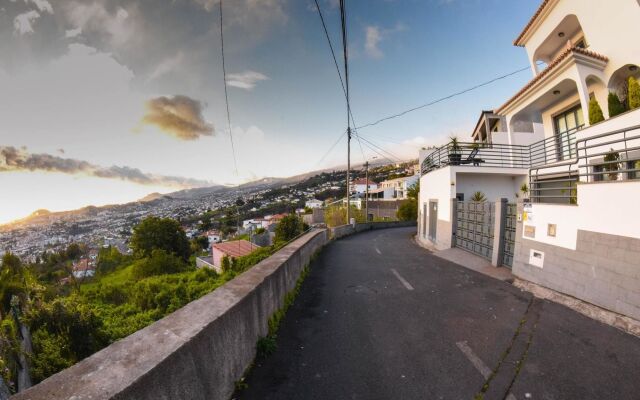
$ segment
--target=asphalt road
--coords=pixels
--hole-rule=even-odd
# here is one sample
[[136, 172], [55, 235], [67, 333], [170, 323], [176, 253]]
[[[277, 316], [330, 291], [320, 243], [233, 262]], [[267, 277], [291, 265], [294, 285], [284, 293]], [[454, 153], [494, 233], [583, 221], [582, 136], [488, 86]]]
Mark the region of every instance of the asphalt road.
[[270, 357], [258, 360], [246, 379], [247, 387], [234, 396], [240, 399], [471, 399], [480, 393], [487, 399], [640, 399], [640, 340], [553, 303], [538, 300], [507, 283], [490, 278], [432, 255], [411, 241], [416, 228], [399, 228], [364, 233], [339, 240], [327, 246], [315, 261], [298, 297], [281, 324], [277, 340], [278, 348]]

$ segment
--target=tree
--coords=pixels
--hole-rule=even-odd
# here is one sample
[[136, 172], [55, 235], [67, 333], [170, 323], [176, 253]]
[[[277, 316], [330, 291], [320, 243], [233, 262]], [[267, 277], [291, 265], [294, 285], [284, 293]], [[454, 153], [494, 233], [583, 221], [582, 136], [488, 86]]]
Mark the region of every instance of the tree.
[[199, 252], [203, 250], [207, 250], [210, 244], [207, 236], [199, 236], [191, 240], [191, 247], [192, 253], [194, 253]]
[[396, 214], [397, 218], [402, 221], [417, 221], [417, 201], [411, 199], [401, 204]]
[[78, 259], [81, 255], [82, 251], [80, 247], [77, 243], [71, 243], [67, 248], [66, 253], [66, 257], [70, 260], [74, 260]]
[[602, 121], [604, 121], [604, 116], [601, 108], [596, 98], [594, 96], [589, 102], [589, 124], [592, 125]]
[[629, 77], [628, 84], [628, 99], [629, 109], [633, 110], [640, 107], [640, 85], [637, 79], [633, 77]]
[[275, 235], [275, 242], [287, 242], [301, 234], [303, 231], [303, 223], [301, 219], [294, 214], [289, 214], [280, 221], [276, 228]]
[[418, 205], [418, 200], [420, 188], [419, 185], [419, 181], [407, 189], [407, 194], [408, 200], [401, 205], [398, 210], [396, 214], [397, 218], [402, 221], [417, 221]]
[[101, 275], [107, 274], [115, 270], [127, 261], [128, 257], [123, 255], [119, 252], [117, 248], [110, 246], [109, 247], [100, 249], [98, 254], [97, 263], [97, 273]]
[[612, 92], [610, 92], [608, 96], [608, 105], [609, 117], [613, 117], [623, 113], [626, 111], [625, 107], [616, 94]]
[[183, 229], [177, 221], [169, 218], [160, 218], [151, 216], [147, 218], [134, 228], [134, 232], [131, 239], [131, 247], [137, 257], [150, 257], [153, 251], [159, 249], [175, 255], [186, 261], [190, 255], [190, 247], [189, 242]]

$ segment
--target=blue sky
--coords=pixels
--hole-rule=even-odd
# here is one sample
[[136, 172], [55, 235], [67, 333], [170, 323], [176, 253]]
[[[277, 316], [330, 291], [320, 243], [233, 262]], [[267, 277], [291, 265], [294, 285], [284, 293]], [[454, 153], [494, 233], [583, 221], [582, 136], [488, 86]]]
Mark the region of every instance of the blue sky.
[[[0, 144], [5, 150], [4, 160], [0, 156], [0, 185], [16, 186], [18, 198], [0, 198], [6, 204], [13, 203], [12, 216], [36, 205], [37, 188], [47, 187], [52, 194], [39, 206], [54, 209], [131, 200], [156, 190], [165, 192], [188, 186], [209, 183], [237, 183], [265, 176], [286, 176], [345, 163], [344, 141], [320, 163], [321, 158], [347, 126], [344, 99], [313, 0], [226, 0], [224, 30], [232, 127], [239, 165], [237, 174], [233, 166], [226, 121], [220, 51], [218, 0], [176, 0], [168, 3], [137, 0], [3, 0], [0, 6], [0, 64], [1, 103], [8, 105], [0, 110]], [[527, 66], [525, 51], [511, 44], [538, 6], [539, 0], [347, 0], [352, 110], [359, 126]], [[481, 110], [498, 106], [532, 76], [526, 71], [502, 81], [408, 115], [360, 131], [363, 136], [403, 158], [416, 157], [419, 146], [441, 144], [449, 135], [468, 136]], [[340, 51], [339, 14], [336, 0], [319, 0], [336, 50]], [[363, 158], [357, 140], [354, 144], [354, 160], [359, 163]], [[365, 146], [365, 158], [377, 155]], [[85, 188], [93, 186], [98, 193], [87, 194]]]

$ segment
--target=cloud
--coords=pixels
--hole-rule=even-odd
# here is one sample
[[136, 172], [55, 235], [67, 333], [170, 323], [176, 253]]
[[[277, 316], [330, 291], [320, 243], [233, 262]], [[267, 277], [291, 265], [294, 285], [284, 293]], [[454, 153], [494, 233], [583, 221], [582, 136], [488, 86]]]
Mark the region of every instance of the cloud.
[[[48, 12], [49, 14], [53, 14], [53, 9], [49, 1], [45, 0], [30, 0], [31, 3], [35, 4], [39, 11], [42, 12]], [[30, 1], [26, 0], [24, 1], [27, 3]]]
[[160, 63], [156, 67], [150, 74], [148, 78], [147, 77], [147, 82], [154, 80], [172, 71], [182, 63], [184, 56], [183, 52], [179, 51], [175, 56], [165, 59]]
[[103, 167], [81, 160], [60, 157], [48, 154], [32, 154], [22, 148], [18, 149], [12, 146], [0, 146], [0, 172], [34, 171], [49, 172], [54, 172], [73, 175], [82, 174], [100, 178], [117, 179], [143, 185], [152, 185], [179, 188], [203, 187], [212, 184], [206, 181], [181, 177], [158, 175], [145, 173], [138, 169], [125, 166], [119, 166]]
[[68, 38], [74, 38], [78, 36], [82, 33], [82, 28], [76, 28], [74, 29], [66, 30], [65, 33], [65, 37]]
[[382, 34], [380, 28], [376, 26], [367, 26], [366, 31], [365, 50], [366, 54], [373, 58], [382, 58], [384, 54], [381, 51], [378, 46], [382, 38]]
[[14, 18], [14, 31], [16, 34], [23, 35], [27, 34], [34, 33], [33, 24], [40, 17], [40, 13], [36, 10], [32, 10], [18, 15]]
[[261, 73], [249, 70], [241, 73], [229, 74], [227, 76], [227, 84], [230, 86], [239, 88], [247, 90], [252, 90], [255, 86], [257, 82], [270, 79], [268, 77]]
[[214, 130], [213, 125], [207, 122], [202, 115], [203, 105], [200, 101], [192, 99], [186, 96], [177, 95], [172, 97], [167, 97], [163, 96], [146, 101], [146, 113], [142, 120], [142, 124], [151, 125], [155, 126], [165, 133], [182, 140], [193, 140], [198, 139], [202, 136], [213, 136]]
[[404, 24], [398, 23], [394, 28], [388, 29], [383, 29], [378, 26], [370, 25], [365, 27], [365, 52], [369, 57], [378, 59], [384, 57], [384, 54], [379, 46], [382, 41], [392, 34], [404, 31], [408, 28]]

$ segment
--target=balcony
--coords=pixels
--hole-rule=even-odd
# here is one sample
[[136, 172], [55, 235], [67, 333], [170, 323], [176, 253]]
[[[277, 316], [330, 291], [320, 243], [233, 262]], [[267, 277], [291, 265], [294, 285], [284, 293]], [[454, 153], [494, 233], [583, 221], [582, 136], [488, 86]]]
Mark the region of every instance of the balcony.
[[435, 150], [423, 160], [421, 167], [422, 175], [439, 168], [450, 166], [487, 167], [512, 168], [529, 168], [530, 164], [530, 146], [522, 145], [495, 144], [475, 143], [459, 143], [457, 147], [450, 143]]

